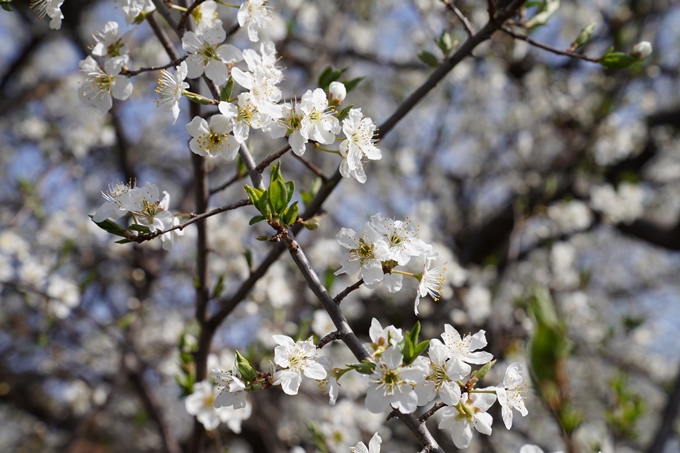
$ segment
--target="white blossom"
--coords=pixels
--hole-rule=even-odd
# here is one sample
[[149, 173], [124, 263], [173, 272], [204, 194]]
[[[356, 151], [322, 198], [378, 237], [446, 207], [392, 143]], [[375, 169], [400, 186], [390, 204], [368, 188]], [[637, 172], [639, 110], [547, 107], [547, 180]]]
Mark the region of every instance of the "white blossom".
[[368, 118], [363, 116], [361, 109], [351, 109], [348, 116], [343, 121], [342, 130], [346, 137], [341, 143], [339, 149], [340, 153], [343, 158], [340, 168], [341, 175], [347, 178], [351, 176], [361, 183], [366, 182], [366, 176], [363, 167], [362, 160], [364, 156], [370, 160], [378, 160], [382, 158], [380, 149], [375, 146], [374, 135], [376, 127], [374, 123]]
[[468, 410], [463, 411], [456, 407], [447, 407], [441, 411], [442, 417], [438, 426], [441, 429], [447, 429], [451, 430], [451, 436], [454, 443], [457, 448], [467, 448], [470, 444], [473, 433], [473, 428], [482, 434], [491, 435], [492, 429], [493, 417], [485, 411], [496, 401], [496, 395], [489, 393], [473, 393], [468, 395], [468, 400], [462, 403], [468, 406]]
[[424, 379], [416, 388], [416, 393], [418, 397], [418, 405], [422, 406], [430, 402], [438, 395], [445, 404], [449, 406], [454, 406], [460, 401], [461, 395], [461, 390], [456, 381], [460, 380], [467, 374], [465, 368], [460, 366], [460, 361], [449, 360], [450, 356], [449, 349], [434, 338], [431, 342], [428, 352], [429, 359], [421, 356], [416, 359], [413, 365], [421, 367], [426, 375]]
[[46, 15], [51, 18], [50, 25], [50, 29], [60, 29], [62, 20], [64, 16], [60, 9], [64, 0], [31, 0], [30, 7], [35, 9], [36, 14], [41, 18]]
[[186, 62], [182, 61], [179, 66], [175, 67], [176, 71], [174, 75], [166, 70], [161, 70], [161, 77], [158, 81], [158, 86], [154, 92], [160, 94], [160, 100], [156, 101], [161, 106], [164, 111], [172, 113], [174, 125], [180, 112], [179, 102], [182, 96], [183, 91], [189, 88], [189, 84], [184, 81], [187, 76], [188, 70]]
[[235, 364], [232, 371], [225, 371], [215, 368], [211, 369], [210, 376], [214, 378], [219, 393], [214, 400], [214, 405], [216, 408], [233, 406], [234, 409], [239, 409], [246, 406], [246, 394], [245, 385]]
[[222, 85], [229, 79], [229, 71], [226, 64], [238, 62], [243, 59], [241, 51], [231, 44], [220, 44], [226, 39], [226, 34], [219, 19], [211, 26], [206, 28], [203, 34], [187, 31], [182, 38], [182, 46], [189, 54], [186, 60], [188, 68], [188, 78], [198, 78], [205, 72], [206, 76], [218, 85]]
[[651, 43], [647, 41], [640, 41], [634, 45], [632, 50], [630, 54], [640, 60], [644, 60], [650, 56], [653, 50]]
[[363, 442], [359, 442], [356, 446], [350, 449], [350, 453], [380, 453], [380, 448], [382, 440], [378, 433], [375, 433], [369, 442], [368, 449]]
[[249, 418], [252, 412], [252, 407], [246, 403], [244, 407], [240, 409], [229, 407], [223, 407], [217, 408], [214, 401], [219, 397], [218, 393], [218, 389], [214, 388], [207, 380], [195, 383], [193, 387], [193, 393], [185, 399], [185, 407], [188, 413], [196, 416], [199, 422], [209, 431], [213, 430], [219, 426], [220, 422], [226, 423], [229, 428], [236, 433], [241, 433], [241, 422]]
[[90, 55], [80, 62], [79, 66], [82, 72], [87, 73], [87, 78], [78, 91], [80, 100], [84, 103], [94, 105], [104, 115], [112, 106], [112, 96], [117, 99], [124, 100], [128, 98], [132, 92], [133, 86], [125, 76], [120, 75], [123, 62], [119, 59], [110, 59], [106, 61], [104, 70], [100, 67]]
[[259, 129], [266, 125], [268, 118], [262, 115], [256, 107], [255, 107], [251, 93], [241, 93], [238, 97], [238, 105], [231, 103], [222, 101], [219, 105], [220, 112], [232, 121], [233, 127], [233, 133], [237, 142], [241, 143], [245, 143], [248, 138], [250, 128]]
[[323, 356], [318, 358], [318, 363], [321, 364], [326, 372], [326, 377], [321, 379], [317, 379], [318, 386], [324, 394], [329, 396], [330, 405], [335, 405], [336, 403], [339, 392], [339, 386], [336, 375], [334, 373], [333, 362], [327, 357]]
[[196, 25], [196, 33], [202, 34], [207, 29], [214, 25], [214, 23], [218, 20], [217, 3], [213, 0], [206, 0], [193, 10], [192, 17], [194, 18]]
[[328, 97], [330, 102], [336, 105], [341, 104], [344, 100], [346, 96], [347, 92], [344, 83], [338, 81], [334, 81], [330, 83]]
[[80, 300], [80, 294], [78, 286], [74, 281], [67, 280], [57, 275], [51, 277], [47, 288], [46, 292], [50, 297], [47, 307], [48, 312], [55, 317], [62, 319], [66, 318], [72, 309], [78, 305]]
[[425, 262], [423, 270], [417, 277], [419, 280], [415, 302], [414, 309], [416, 316], [418, 313], [418, 306], [421, 298], [429, 294], [435, 301], [439, 300], [443, 287], [445, 281], [444, 274], [446, 270], [445, 264], [432, 268], [431, 269], [432, 264], [438, 255], [435, 253], [430, 253], [425, 256]]
[[232, 130], [232, 123], [229, 118], [223, 115], [215, 115], [211, 117], [209, 125], [204, 118], [197, 116], [189, 123], [186, 125], [186, 129], [193, 138], [190, 142], [190, 149], [195, 153], [202, 156], [215, 157], [222, 155], [223, 152], [230, 151], [224, 156], [233, 159], [238, 152], [238, 145], [232, 147], [232, 144], [229, 139], [229, 134]]
[[301, 123], [301, 134], [304, 138], [324, 144], [330, 144], [334, 143], [336, 135], [340, 133], [341, 128], [338, 119], [329, 112], [328, 100], [325, 93], [320, 87], [313, 91], [309, 90], [303, 95], [300, 101], [300, 109], [304, 114]]
[[381, 213], [378, 213], [370, 217], [370, 225], [374, 228], [376, 232], [385, 237], [385, 239], [389, 246], [389, 259], [397, 262], [399, 266], [403, 266], [409, 263], [411, 257], [426, 255], [433, 247], [416, 237], [417, 231], [414, 225], [409, 219], [401, 220], [396, 220], [389, 218], [382, 218]]
[[382, 236], [377, 233], [367, 222], [363, 228], [360, 236], [353, 230], [348, 228], [344, 228], [335, 236], [339, 244], [349, 250], [341, 259], [343, 266], [335, 272], [335, 275], [346, 273], [350, 275], [359, 274], [366, 284], [372, 284], [382, 281], [384, 275], [382, 267], [382, 261], [388, 259], [389, 253], [388, 245]]
[[511, 429], [513, 417], [513, 409], [517, 410], [522, 416], [526, 416], [528, 412], [525, 405], [523, 395], [526, 391], [526, 385], [521, 374], [524, 370], [522, 365], [518, 362], [514, 362], [507, 367], [502, 384], [495, 388], [498, 401], [502, 408], [502, 418], [507, 429]]
[[402, 366], [403, 355], [399, 351], [398, 346], [391, 346], [385, 350], [376, 363], [375, 371], [369, 377], [369, 383], [365, 403], [367, 409], [373, 413], [382, 413], [390, 407], [397, 409], [402, 413], [412, 413], [417, 407], [418, 397], [414, 390], [418, 384], [425, 377], [423, 372], [420, 368]]
[[243, 27], [247, 27], [248, 34], [250, 41], [257, 42], [259, 39], [258, 29], [263, 29], [268, 27], [272, 21], [272, 17], [267, 6], [269, 0], [245, 0], [239, 9], [237, 16], [239, 26]]
[[117, 22], [113, 21], [110, 21], [105, 24], [104, 29], [93, 36], [96, 42], [96, 43], [92, 51], [92, 55], [111, 58], [119, 57], [123, 57], [126, 65], [128, 61], [128, 48], [126, 44], [132, 33], [132, 29], [122, 35], [119, 34], [119, 26]]
[[281, 99], [281, 90], [277, 87], [278, 82], [277, 78], [269, 71], [259, 66], [254, 68], [253, 72], [245, 72], [238, 68], [233, 68], [231, 73], [235, 82], [250, 91], [251, 96], [251, 100], [260, 113], [268, 115], [272, 119], [279, 119], [283, 114], [282, 107], [276, 103]]
[[[160, 193], [158, 187], [147, 182], [144, 187], [138, 188], [130, 184], [115, 183], [106, 193], [102, 192], [102, 196], [107, 200], [96, 212], [92, 219], [96, 222], [101, 222], [107, 219], [117, 219], [129, 212], [133, 215], [136, 223], [148, 227], [151, 232], [163, 231], [179, 224], [178, 220], [168, 209], [170, 201], [170, 195], [165, 191], [162, 199], [159, 199]], [[160, 235], [164, 250], [171, 250], [174, 242], [174, 236], [183, 234], [182, 230], [177, 229], [172, 232]]]
[[383, 328], [380, 322], [375, 318], [373, 317], [369, 331], [371, 342], [369, 352], [372, 348], [375, 357], [379, 356], [386, 349], [392, 346], [397, 346], [403, 339], [403, 334], [401, 329], [398, 329], [391, 325]]
[[[470, 373], [471, 367], [467, 364], [475, 364], [480, 365], [485, 364], [493, 359], [493, 355], [483, 351], [473, 352], [488, 345], [485, 336], [485, 331], [481, 330], [472, 336], [468, 335], [462, 338], [456, 329], [449, 324], [445, 324], [445, 331], [441, 336], [451, 355], [451, 359], [460, 362], [459, 365], [466, 375]], [[440, 341], [436, 339], [432, 339], [430, 344], [436, 343]]]
[[290, 395], [297, 395], [303, 373], [308, 378], [319, 380], [326, 378], [327, 373], [323, 366], [317, 360], [317, 349], [311, 339], [294, 341], [289, 337], [282, 335], [274, 335], [273, 338], [278, 345], [275, 349], [275, 357], [274, 362], [284, 369], [276, 372], [275, 377], [275, 385], [282, 385], [283, 392]]
[[126, 16], [126, 22], [129, 24], [133, 23], [140, 13], [152, 11], [155, 7], [152, 2], [152, 0], [114, 0], [114, 3], [119, 4]]
[[639, 185], [625, 182], [620, 184], [617, 190], [608, 184], [591, 188], [591, 199], [590, 203], [593, 209], [604, 214], [604, 220], [609, 223], [614, 224], [623, 222], [628, 224], [641, 217], [644, 212], [644, 195]]
[[270, 123], [263, 130], [269, 132], [272, 138], [278, 138], [288, 136], [291, 148], [296, 155], [300, 156], [304, 155], [307, 139], [301, 135], [301, 126], [302, 118], [304, 114], [300, 108], [299, 104], [294, 104], [284, 103], [279, 106], [281, 110], [281, 115], [277, 120]]

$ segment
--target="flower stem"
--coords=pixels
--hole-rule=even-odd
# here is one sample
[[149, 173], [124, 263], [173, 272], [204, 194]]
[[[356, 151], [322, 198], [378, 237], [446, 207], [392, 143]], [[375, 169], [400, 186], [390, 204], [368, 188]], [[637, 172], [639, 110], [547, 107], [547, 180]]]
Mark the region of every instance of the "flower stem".
[[340, 152], [337, 150], [333, 150], [325, 148], [316, 143], [315, 146], [320, 150], [326, 152], [340, 155]]
[[240, 7], [240, 5], [236, 5], [227, 3], [219, 0], [215, 0], [216, 2], [217, 3], [227, 7], [239, 9]]
[[174, 9], [184, 12], [188, 11], [187, 10], [187, 8], [177, 5], [173, 4], [169, 4], [170, 8]]

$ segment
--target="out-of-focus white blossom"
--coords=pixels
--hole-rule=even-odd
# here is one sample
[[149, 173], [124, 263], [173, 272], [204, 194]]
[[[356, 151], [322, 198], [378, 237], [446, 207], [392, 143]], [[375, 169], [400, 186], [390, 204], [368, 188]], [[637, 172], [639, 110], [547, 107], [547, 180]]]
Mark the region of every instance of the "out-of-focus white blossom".
[[647, 41], [640, 41], [634, 45], [632, 50], [630, 54], [640, 60], [644, 60], [650, 56], [653, 50], [651, 43]]
[[114, 21], [110, 21], [105, 24], [104, 29], [93, 36], [96, 42], [92, 51], [92, 55], [109, 58], [122, 57], [125, 65], [128, 61], [128, 48], [126, 44], [132, 33], [132, 29], [121, 35], [119, 33], [119, 24]]
[[272, 17], [267, 6], [269, 0], [245, 0], [239, 9], [237, 16], [238, 22], [241, 27], [246, 27], [250, 41], [255, 42], [259, 41], [259, 35], [258, 30], [268, 27], [272, 20]]
[[603, 213], [605, 221], [613, 224], [622, 223], [631, 223], [638, 218], [644, 213], [643, 200], [644, 202], [644, 195], [639, 185], [624, 182], [619, 185], [616, 191], [609, 183], [602, 186], [596, 186], [591, 189], [591, 199], [590, 203], [593, 209]]
[[46, 15], [51, 18], [50, 25], [50, 29], [60, 29], [62, 20], [64, 16], [60, 9], [64, 0], [31, 0], [30, 7], [35, 9], [36, 14], [41, 18]]
[[507, 367], [502, 384], [495, 388], [498, 401], [502, 408], [502, 418], [507, 429], [511, 429], [513, 417], [513, 409], [517, 410], [522, 416], [526, 416], [528, 412], [525, 405], [523, 395], [526, 391], [526, 385], [521, 374], [524, 370], [523, 366], [518, 362], [514, 362]]
[[369, 442], [368, 449], [363, 442], [359, 442], [356, 446], [350, 449], [350, 453], [380, 453], [381, 446], [382, 440], [378, 433], [375, 433]]

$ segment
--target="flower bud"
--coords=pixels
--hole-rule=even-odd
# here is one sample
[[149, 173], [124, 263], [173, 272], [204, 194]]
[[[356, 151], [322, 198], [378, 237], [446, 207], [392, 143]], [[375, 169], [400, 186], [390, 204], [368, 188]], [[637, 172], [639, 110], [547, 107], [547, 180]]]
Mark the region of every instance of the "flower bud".
[[346, 96], [346, 90], [345, 85], [341, 82], [335, 81], [330, 84], [329, 89], [329, 99], [330, 103], [337, 106], [343, 102]]
[[631, 52], [631, 56], [638, 58], [640, 60], [644, 60], [649, 57], [652, 52], [652, 46], [650, 42], [646, 41], [642, 41], [635, 44]]

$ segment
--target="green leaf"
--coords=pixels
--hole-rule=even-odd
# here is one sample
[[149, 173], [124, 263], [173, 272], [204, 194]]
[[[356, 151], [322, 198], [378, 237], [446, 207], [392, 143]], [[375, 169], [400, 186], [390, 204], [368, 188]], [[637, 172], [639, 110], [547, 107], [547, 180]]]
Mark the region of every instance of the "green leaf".
[[250, 362], [238, 351], [235, 351], [237, 357], [236, 364], [239, 371], [246, 382], [249, 383], [255, 381], [257, 377], [257, 372]]
[[271, 220], [273, 214], [272, 209], [269, 198], [269, 190], [264, 191], [263, 195], [255, 204], [254, 202], [255, 207], [259, 210], [266, 220]]
[[447, 30], [443, 30], [439, 38], [435, 40], [435, 42], [441, 50], [446, 57], [451, 51], [452, 49], [452, 40], [450, 35]]
[[282, 218], [283, 222], [287, 225], [291, 225], [295, 223], [297, 219], [298, 215], [298, 203], [296, 200], [285, 212]]
[[346, 72], [347, 68], [343, 68], [338, 70], [334, 70], [329, 65], [322, 73], [319, 78], [318, 83], [319, 87], [325, 90], [327, 90], [331, 82], [338, 80], [342, 75]]
[[319, 177], [317, 177], [312, 184], [310, 188], [310, 192], [313, 197], [316, 197], [319, 191], [322, 186], [322, 179]]
[[576, 39], [571, 46], [571, 50], [573, 51], [577, 49], [582, 46], [590, 40], [597, 24], [598, 23], [594, 22], [583, 28]]
[[414, 345], [418, 344], [418, 339], [421, 328], [420, 322], [418, 320], [411, 331], [411, 340]]
[[285, 182], [281, 173], [281, 166], [280, 162], [277, 162], [276, 164], [272, 166], [270, 173], [270, 184], [274, 182], [275, 180], [279, 180], [281, 183]]
[[599, 63], [603, 66], [609, 69], [624, 69], [629, 67], [640, 60], [632, 56], [622, 52], [612, 52], [611, 50], [608, 52], [599, 59]]
[[231, 98], [234, 88], [234, 81], [232, 77], [230, 76], [228, 81], [227, 82], [220, 90], [220, 100], [225, 102], [229, 100]]
[[330, 267], [329, 266], [324, 274], [324, 287], [328, 290], [330, 290], [336, 278], [336, 274], [335, 276], [334, 271], [335, 270]]
[[426, 51], [422, 51], [422, 52], [418, 54], [418, 58], [424, 63], [429, 66], [435, 68], [439, 66], [439, 61], [436, 56], [435, 56], [431, 53]]
[[373, 373], [375, 369], [376, 364], [367, 360], [363, 360], [361, 363], [355, 364], [347, 364], [346, 367], [353, 369], [359, 373], [369, 375]]
[[429, 346], [430, 340], [425, 340], [417, 345], [415, 348], [414, 353], [414, 359], [421, 355], [425, 350]]
[[358, 77], [348, 81], [342, 82], [345, 86], [346, 92], [348, 93], [354, 89], [356, 88], [361, 81], [365, 79], [365, 77]]
[[224, 285], [224, 274], [222, 274], [218, 277], [218, 281], [217, 281], [213, 290], [212, 297], [214, 299], [219, 297], [223, 291], [225, 286]]
[[138, 224], [133, 224], [129, 226], [129, 229], [132, 230], [144, 233], [150, 233], [150, 229], [146, 226]]
[[481, 380], [495, 364], [497, 360], [491, 360], [493, 361], [486, 363], [483, 367], [478, 370], [476, 370], [472, 373], [472, 377], [476, 377], [477, 379]]
[[249, 225], [253, 225], [262, 221], [267, 220], [261, 215], [257, 215], [259, 216], [255, 216], [249, 220]]
[[199, 95], [195, 93], [184, 91], [183, 94], [186, 97], [192, 102], [202, 105], [210, 105], [212, 104], [212, 100], [203, 96]]
[[[109, 219], [107, 219], [102, 222], [94, 222], [98, 227], [111, 234], [123, 237], [127, 237], [127, 231], [122, 226], [115, 222]], [[90, 218], [94, 218], [91, 215]]]
[[539, 11], [533, 18], [526, 23], [526, 28], [531, 29], [535, 27], [547, 24], [549, 19], [559, 8], [560, 4], [560, 0], [545, 0], [545, 2], [540, 6]]
[[245, 185], [244, 188], [250, 199], [253, 203], [255, 205], [265, 192], [263, 189], [258, 188], [254, 188], [247, 185]]
[[117, 241], [114, 243], [120, 244], [124, 244], [132, 242], [133, 241], [131, 241], [127, 239], [123, 239], [118, 241]]
[[253, 268], [253, 257], [251, 249], [247, 247], [245, 247], [244, 256], [248, 265], [248, 268], [251, 269]]
[[354, 104], [350, 104], [341, 110], [339, 114], [337, 116], [338, 121], [342, 122], [349, 114], [350, 110], [354, 107]]
[[283, 212], [287, 205], [286, 201], [288, 197], [287, 191], [286, 187], [284, 183], [277, 179], [272, 182], [268, 190], [269, 194], [269, 199], [271, 203], [272, 208], [275, 215], [280, 216]]
[[291, 201], [294, 194], [295, 185], [293, 181], [288, 181], [284, 183], [286, 188], [287, 193], [286, 202], [286, 206], [288, 206]]
[[0, 7], [6, 11], [11, 12], [13, 12], [9, 5], [10, 1], [2, 1], [4, 2], [0, 2]]

